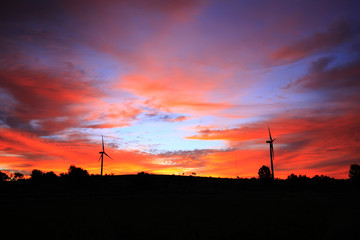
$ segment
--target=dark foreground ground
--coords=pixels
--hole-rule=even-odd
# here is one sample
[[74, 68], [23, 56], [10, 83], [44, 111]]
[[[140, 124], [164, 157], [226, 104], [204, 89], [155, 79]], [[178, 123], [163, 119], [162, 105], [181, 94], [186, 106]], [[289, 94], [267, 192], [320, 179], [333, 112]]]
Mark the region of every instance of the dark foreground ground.
[[293, 183], [282, 181], [267, 183], [251, 180], [213, 179], [208, 178], [169, 176], [121, 176], [93, 177], [86, 180], [49, 183], [34, 183], [29, 181], [0, 183], [1, 231], [10, 235], [10, 239], [34, 239], [38, 237], [49, 239], [267, 239], [360, 239], [360, 196], [359, 185], [340, 180], [323, 183]]

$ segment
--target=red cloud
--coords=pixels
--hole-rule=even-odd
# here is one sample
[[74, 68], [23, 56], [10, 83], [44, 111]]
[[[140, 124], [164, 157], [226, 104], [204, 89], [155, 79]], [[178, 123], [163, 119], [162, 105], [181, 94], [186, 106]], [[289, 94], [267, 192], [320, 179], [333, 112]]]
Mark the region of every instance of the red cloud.
[[86, 110], [76, 106], [96, 100], [96, 95], [99, 95], [98, 91], [92, 87], [90, 83], [81, 80], [82, 76], [72, 75], [65, 72], [60, 73], [39, 71], [21, 67], [9, 70], [0, 69], [0, 87], [14, 99], [8, 107], [6, 111], [2, 112], [2, 118], [4, 123], [12, 127], [41, 132], [51, 132], [58, 131], [70, 126], [75, 126], [79, 123], [77, 115], [85, 114]]
[[42, 135], [49, 135], [70, 128], [78, 127], [93, 128], [109, 128], [125, 126], [129, 125], [143, 110], [130, 101], [124, 101], [120, 104], [109, 104], [102, 99], [106, 94], [94, 86], [96, 82], [88, 81], [86, 76], [76, 72], [62, 71], [56, 71], [49, 69], [43, 69], [35, 70], [31, 68], [19, 67], [8, 68], [10, 69], [0, 69], [0, 97], [3, 96], [6, 101], [1, 102], [0, 116], [0, 120], [6, 125], [15, 129], [21, 129]]

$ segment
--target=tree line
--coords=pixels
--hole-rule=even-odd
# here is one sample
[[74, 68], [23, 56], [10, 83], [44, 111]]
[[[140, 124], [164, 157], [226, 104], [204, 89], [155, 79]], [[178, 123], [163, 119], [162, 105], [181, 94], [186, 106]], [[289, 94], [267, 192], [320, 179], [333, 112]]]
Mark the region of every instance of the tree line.
[[[67, 173], [61, 173], [60, 175], [56, 175], [53, 171], [48, 172], [44, 172], [40, 170], [36, 169], [32, 170], [30, 180], [34, 182], [54, 182], [60, 179], [73, 180], [84, 180], [90, 176], [87, 170], [71, 165], [69, 168]], [[292, 182], [303, 182], [312, 180], [313, 181], [327, 181], [334, 180], [334, 178], [322, 175], [315, 175], [314, 177], [310, 178], [305, 175], [296, 175], [292, 173], [288, 176], [286, 180]], [[0, 171], [0, 182], [5, 181], [16, 181], [24, 179], [24, 174], [17, 172], [10, 174], [10, 176], [5, 173]], [[360, 165], [356, 164], [351, 164], [348, 174], [350, 180], [360, 182]], [[268, 166], [263, 165], [258, 171], [258, 179], [262, 181], [271, 181], [271, 174], [270, 170]]]
[[[60, 179], [68, 179], [73, 180], [80, 179], [84, 179], [90, 176], [87, 170], [82, 169], [82, 168], [71, 165], [69, 168], [67, 173], [61, 173], [60, 175], [56, 175], [53, 171], [45, 172], [42, 171], [37, 169], [32, 170], [30, 177], [30, 180], [34, 182], [54, 182]], [[9, 176], [5, 173], [0, 171], [0, 181], [15, 181], [22, 180], [24, 179], [24, 175], [22, 173], [16, 172], [12, 174]]]
[[[320, 175], [316, 175], [312, 178], [310, 178], [305, 175], [296, 175], [292, 173], [288, 176], [286, 180], [294, 182], [299, 181], [303, 182], [306, 181], [312, 180], [319, 181], [326, 181], [333, 180], [335, 179], [328, 176]], [[350, 180], [353, 181], [360, 181], [360, 165], [356, 164], [352, 164], [350, 167], [348, 174]], [[263, 165], [258, 171], [258, 175], [260, 180], [267, 181], [271, 180], [271, 174], [270, 170], [268, 166]]]

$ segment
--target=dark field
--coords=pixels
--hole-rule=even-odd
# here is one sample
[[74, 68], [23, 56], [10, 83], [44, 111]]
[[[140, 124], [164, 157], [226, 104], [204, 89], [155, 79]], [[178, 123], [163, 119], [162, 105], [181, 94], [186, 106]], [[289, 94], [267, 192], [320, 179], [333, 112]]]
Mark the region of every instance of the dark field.
[[34, 183], [30, 181], [14, 182], [4, 182], [0, 184], [1, 224], [2, 231], [11, 235], [11, 239], [40, 237], [50, 239], [267, 239], [360, 239], [360, 200], [359, 185], [343, 180], [336, 180], [329, 182], [292, 183], [287, 181], [278, 180], [273, 183], [254, 180], [241, 180], [191, 177], [146, 175], [144, 176], [120, 176], [90, 177], [86, 180], [69, 182], [43, 183]]

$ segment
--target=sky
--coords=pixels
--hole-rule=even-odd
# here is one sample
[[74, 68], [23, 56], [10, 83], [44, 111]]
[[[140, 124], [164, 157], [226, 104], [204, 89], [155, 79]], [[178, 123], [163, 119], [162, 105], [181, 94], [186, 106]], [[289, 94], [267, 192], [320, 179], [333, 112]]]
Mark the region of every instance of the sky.
[[142, 171], [155, 174], [178, 174], [220, 177], [257, 177], [259, 168], [263, 165], [270, 166], [268, 126], [274, 139], [274, 177], [285, 178], [292, 173], [310, 176], [323, 175], [338, 178], [347, 178], [350, 165], [360, 163], [360, 1], [353, 0], [299, 1], [295, 0], [283, 1], [188, 0], [76, 1], [61, 0], [47, 1], [6, 0], [0, 10], [0, 171], [8, 173], [19, 172], [30, 174], [33, 169], [63, 173], [72, 165], [86, 169], [92, 174], [100, 174], [99, 154], [101, 150], [101, 136], [104, 136], [105, 150], [113, 159], [104, 158], [104, 174], [135, 174]]

